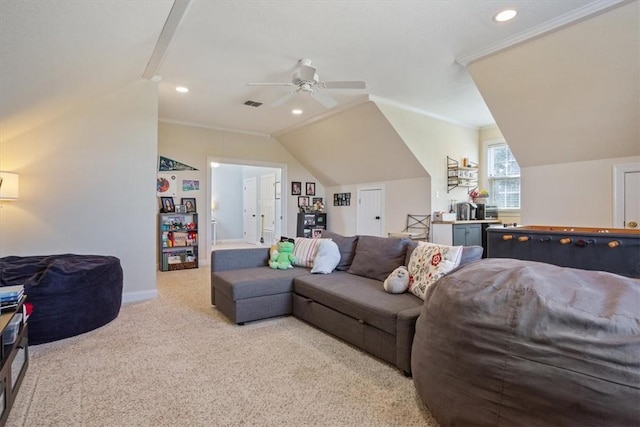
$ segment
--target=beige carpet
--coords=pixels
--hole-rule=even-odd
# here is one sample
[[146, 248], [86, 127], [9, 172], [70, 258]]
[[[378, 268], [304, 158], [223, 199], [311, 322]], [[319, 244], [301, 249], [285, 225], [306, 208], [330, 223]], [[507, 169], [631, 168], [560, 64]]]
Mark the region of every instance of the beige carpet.
[[125, 305], [117, 319], [100, 329], [72, 338], [30, 348], [30, 365], [6, 426], [378, 426], [438, 426], [417, 396], [412, 380], [404, 377], [399, 370], [292, 317], [285, 317], [239, 326], [231, 324], [210, 304], [208, 266], [195, 270], [158, 273], [159, 299]]

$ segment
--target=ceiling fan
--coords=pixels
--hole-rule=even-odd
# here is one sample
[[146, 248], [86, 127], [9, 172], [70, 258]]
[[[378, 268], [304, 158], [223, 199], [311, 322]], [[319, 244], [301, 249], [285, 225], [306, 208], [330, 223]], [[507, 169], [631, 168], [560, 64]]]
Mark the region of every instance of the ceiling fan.
[[290, 83], [248, 83], [249, 86], [290, 86], [295, 88], [294, 90], [274, 102], [272, 106], [280, 106], [297, 93], [307, 93], [310, 95], [327, 109], [334, 107], [337, 103], [332, 97], [320, 90], [329, 89], [365, 89], [367, 84], [363, 81], [320, 81], [315, 67], [311, 66], [311, 60], [307, 59], [302, 59], [298, 61], [296, 69]]

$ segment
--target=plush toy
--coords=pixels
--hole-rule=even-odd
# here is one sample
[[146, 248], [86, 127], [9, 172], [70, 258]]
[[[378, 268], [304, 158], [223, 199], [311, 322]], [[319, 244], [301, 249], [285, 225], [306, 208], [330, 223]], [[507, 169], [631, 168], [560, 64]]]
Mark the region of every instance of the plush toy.
[[408, 289], [410, 281], [410, 274], [405, 266], [400, 266], [393, 271], [385, 280], [383, 284], [385, 291], [396, 294], [403, 293]]
[[293, 268], [292, 262], [293, 263], [297, 260], [293, 254], [294, 246], [294, 242], [284, 241], [280, 241], [277, 246], [277, 251], [272, 254], [269, 262], [269, 266], [274, 269], [288, 269]]

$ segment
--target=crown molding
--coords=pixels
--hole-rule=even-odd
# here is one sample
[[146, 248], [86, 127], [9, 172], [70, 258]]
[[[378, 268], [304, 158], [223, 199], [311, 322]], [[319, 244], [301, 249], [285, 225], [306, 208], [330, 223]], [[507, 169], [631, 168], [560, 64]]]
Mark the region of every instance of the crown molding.
[[[371, 96], [371, 100], [377, 104], [381, 104], [408, 111], [424, 116], [456, 125], [475, 130], [479, 130], [479, 127], [471, 124], [455, 120], [448, 117], [443, 116], [432, 113], [425, 110], [419, 109], [399, 102], [376, 96]], [[493, 125], [487, 125], [490, 126], [495, 126]]]
[[560, 29], [571, 24], [622, 5], [630, 3], [636, 0], [597, 0], [582, 7], [545, 22], [528, 30], [474, 52], [457, 57], [456, 61], [464, 67], [480, 59], [484, 58], [511, 47]]
[[270, 134], [243, 130], [219, 127], [192, 122], [182, 121], [159, 117], [158, 121], [164, 123], [193, 127], [201, 128], [224, 132], [231, 133], [242, 134], [261, 137], [271, 138]]

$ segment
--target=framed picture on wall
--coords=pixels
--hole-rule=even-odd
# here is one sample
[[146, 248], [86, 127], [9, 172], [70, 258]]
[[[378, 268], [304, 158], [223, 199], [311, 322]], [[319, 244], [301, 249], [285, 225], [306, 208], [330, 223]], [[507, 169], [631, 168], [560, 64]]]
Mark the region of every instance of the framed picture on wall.
[[291, 195], [301, 195], [302, 193], [301, 186], [301, 182], [292, 182], [291, 185]]
[[315, 183], [313, 182], [306, 182], [306, 195], [309, 196], [314, 196], [315, 194]]
[[301, 208], [305, 208], [309, 206], [309, 197], [303, 196], [299, 196], [298, 199], [298, 207]]
[[175, 211], [175, 207], [173, 199], [173, 197], [161, 197], [161, 206], [162, 204], [161, 212], [166, 213], [176, 212]]
[[181, 204], [185, 206], [187, 214], [188, 213], [195, 213], [196, 211], [196, 199], [194, 198], [181, 198]]
[[172, 197], [176, 196], [178, 182], [176, 174], [172, 173], [157, 173], [157, 184], [156, 188], [158, 197]]

